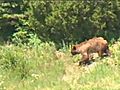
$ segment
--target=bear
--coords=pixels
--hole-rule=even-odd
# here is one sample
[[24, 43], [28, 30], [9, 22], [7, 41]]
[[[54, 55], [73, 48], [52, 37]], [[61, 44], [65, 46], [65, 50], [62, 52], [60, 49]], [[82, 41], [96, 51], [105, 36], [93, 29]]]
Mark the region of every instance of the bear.
[[81, 54], [82, 56], [81, 61], [79, 63], [80, 66], [83, 62], [85, 64], [89, 63], [92, 58], [92, 56], [91, 58], [92, 53], [98, 53], [98, 56], [102, 58], [102, 57], [106, 56], [110, 56], [111, 55], [108, 44], [107, 40], [106, 40], [102, 37], [95, 37], [93, 38], [88, 40], [80, 43], [81, 44], [77, 44], [72, 47], [71, 52], [72, 55]]

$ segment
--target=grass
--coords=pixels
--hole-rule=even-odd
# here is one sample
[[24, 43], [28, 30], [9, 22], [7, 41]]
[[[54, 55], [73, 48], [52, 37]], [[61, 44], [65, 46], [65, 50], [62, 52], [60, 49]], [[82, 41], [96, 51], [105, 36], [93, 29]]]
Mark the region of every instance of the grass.
[[120, 59], [119, 61], [120, 55], [119, 57], [120, 51], [120, 42], [117, 42], [117, 43], [109, 47], [112, 51], [112, 57], [107, 57], [101, 60], [96, 60], [95, 62], [88, 66], [78, 66], [78, 60], [81, 56], [79, 55], [72, 57], [71, 58], [70, 50], [69, 48], [58, 51], [56, 50], [54, 45], [52, 44], [47, 43], [43, 43], [36, 47], [33, 47], [29, 48], [25, 46], [21, 46], [8, 45], [0, 46], [0, 90], [120, 90], [120, 76], [119, 78], [120, 72]]

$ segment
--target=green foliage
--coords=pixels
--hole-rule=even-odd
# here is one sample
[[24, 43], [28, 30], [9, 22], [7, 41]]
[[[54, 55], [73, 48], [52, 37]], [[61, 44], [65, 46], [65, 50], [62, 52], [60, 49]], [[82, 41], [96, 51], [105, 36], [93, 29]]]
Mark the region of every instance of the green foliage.
[[[28, 6], [26, 1], [22, 0], [1, 0], [0, 3], [1, 1], [0, 6], [0, 37], [1, 41], [3, 39], [5, 41], [9, 40], [9, 42], [13, 34], [17, 36], [16, 37], [20, 38], [21, 40], [21, 37], [26, 37], [27, 35], [24, 33], [29, 31], [28, 30], [30, 30], [30, 28], [28, 29], [28, 25], [25, 23], [27, 23], [26, 21], [28, 17], [28, 15], [24, 12], [27, 10]], [[22, 36], [21, 35], [22, 32]]]
[[[0, 43], [4, 41], [9, 41], [7, 40], [13, 41], [14, 45], [13, 44], [2, 46], [0, 46], [0, 90], [35, 90], [79, 90], [107, 90], [105, 89], [114, 90], [119, 90], [120, 84], [119, 78], [120, 70], [120, 62], [119, 58], [120, 50], [120, 43], [119, 41], [113, 45], [109, 46], [112, 52], [112, 57], [105, 58], [101, 60], [102, 61], [97, 60], [95, 65], [93, 64], [89, 66], [83, 67], [79, 67], [75, 64], [77, 63], [81, 57], [79, 55], [75, 57], [71, 57], [70, 53], [70, 49], [71, 49], [70, 45], [76, 42], [76, 43], [95, 36], [102, 36], [107, 39], [111, 40], [113, 42], [119, 38], [120, 32], [120, 0], [103, 0], [99, 1], [95, 0], [90, 0], [68, 1], [62, 1], [30, 0], [0, 0]], [[56, 52], [56, 43], [58, 47], [64, 47]]]
[[65, 42], [80, 41], [96, 36], [102, 36], [110, 40], [114, 37], [115, 39], [119, 37], [120, 27], [119, 25], [120, 17], [119, 11], [120, 13], [120, 3], [118, 0], [116, 1], [109, 0], [109, 1], [104, 0], [102, 1], [86, 0], [88, 1], [79, 0], [81, 1], [43, 1], [37, 0], [36, 2], [30, 1], [31, 18], [35, 18], [34, 19], [30, 19], [32, 24], [35, 29], [35, 32], [40, 36], [42, 40], [51, 40], [56, 42], [57, 43], [62, 42], [63, 39]]
[[[120, 51], [120, 43], [119, 41], [112, 45], [111, 45], [110, 49], [112, 52], [112, 57], [107, 57], [101, 60], [98, 60], [88, 66], [79, 66], [79, 68], [76, 64], [81, 57], [75, 56], [77, 57], [71, 57], [69, 49], [64, 48], [65, 50], [58, 51], [56, 52], [55, 46], [52, 42], [48, 43], [41, 43], [34, 46], [32, 42], [32, 47], [30, 47], [23, 45], [19, 47], [20, 46], [10, 45], [0, 46], [0, 89], [5, 90], [17, 89], [18, 90], [32, 90], [37, 89], [60, 90], [92, 90], [90, 89], [97, 90], [107, 90], [105, 89], [112, 90], [119, 90], [120, 80], [119, 82], [120, 76], [119, 78], [120, 70], [120, 59], [119, 61], [120, 55], [119, 57]], [[57, 54], [62, 55], [64, 55], [62, 57], [58, 57]]]
[[119, 39], [120, 27], [120, 1], [118, 0], [110, 0], [108, 1], [104, 0], [100, 1], [90, 0], [85, 1], [81, 0], [77, 1], [57, 1], [35, 0], [37, 1], [29, 0], [11, 0], [13, 1], [6, 0], [2, 0], [0, 6], [0, 19], [1, 34], [0, 32], [1, 39], [1, 41], [3, 37], [3, 40], [10, 38], [13, 34], [13, 38], [15, 42], [19, 43], [28, 43], [28, 39], [30, 38], [29, 34], [37, 34], [37, 37], [44, 41], [52, 41], [60, 45], [64, 40], [65, 44], [78, 41], [82, 41], [89, 38], [96, 36], [102, 36], [110, 40], [113, 38], [117, 39], [118, 37]]
[[[64, 65], [62, 61], [58, 60], [57, 59], [55, 55], [55, 51], [56, 51], [55, 47], [53, 43], [42, 43], [41, 45], [40, 43], [38, 47], [31, 47], [29, 48], [25, 46], [20, 46], [22, 47], [12, 45], [0, 46], [0, 78], [2, 77], [4, 79], [0, 79], [0, 83], [0, 88], [7, 88], [12, 87], [10, 86], [14, 84], [17, 85], [13, 88], [20, 89], [21, 90], [21, 88], [26, 89], [24, 88], [29, 89], [29, 87], [34, 89], [37, 88], [41, 89], [41, 88], [57, 86], [57, 85], [61, 84], [62, 81], [60, 80], [62, 76], [64, 73]], [[63, 86], [65, 84], [67, 83], [63, 82]], [[26, 84], [25, 87], [23, 84]], [[12, 83], [10, 82], [13, 81]], [[27, 84], [27, 88], [26, 86]], [[25, 80], [25, 83], [24, 82]]]

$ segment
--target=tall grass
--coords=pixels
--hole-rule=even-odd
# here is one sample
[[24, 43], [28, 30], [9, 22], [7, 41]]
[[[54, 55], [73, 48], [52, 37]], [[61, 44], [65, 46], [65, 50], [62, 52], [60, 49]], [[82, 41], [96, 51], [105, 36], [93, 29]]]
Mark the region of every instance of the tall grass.
[[54, 45], [48, 44], [49, 43], [46, 43], [42, 44], [38, 47], [27, 48], [26, 46], [22, 46], [22, 47], [12, 45], [10, 46], [0, 46], [0, 80], [1, 86], [0, 84], [0, 89], [10, 89], [8, 88], [15, 89], [19, 89], [21, 90], [21, 88], [32, 89], [32, 90], [36, 88], [41, 89], [39, 88], [51, 87], [56, 86], [56, 85], [61, 83], [61, 79], [63, 74], [64, 74], [64, 65], [62, 61], [58, 60], [57, 59], [55, 55], [55, 50], [56, 52]]
[[[10, 45], [0, 46], [0, 90], [119, 90], [120, 88], [120, 76], [119, 78], [120, 72], [120, 46], [120, 42], [117, 42], [117, 43], [111, 46], [110, 47], [110, 48], [112, 52], [112, 57], [105, 57], [104, 59], [100, 60], [96, 60], [96, 64], [92, 63], [91, 65], [87, 66], [77, 66], [76, 64], [80, 56], [71, 57], [70, 52], [70, 47], [66, 46], [64, 46], [64, 48], [57, 52], [53, 43], [42, 43], [39, 45], [34, 47], [30, 47], [24, 46], [26, 45], [20, 46]], [[68, 79], [63, 79], [63, 77], [67, 78]]]

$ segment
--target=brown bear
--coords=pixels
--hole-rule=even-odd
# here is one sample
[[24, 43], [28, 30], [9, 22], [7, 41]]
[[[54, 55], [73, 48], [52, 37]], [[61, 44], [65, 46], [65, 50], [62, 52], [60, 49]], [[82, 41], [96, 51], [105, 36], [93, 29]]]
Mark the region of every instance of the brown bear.
[[111, 53], [110, 52], [108, 45], [108, 43], [104, 38], [100, 37], [95, 37], [91, 39], [90, 39], [87, 41], [81, 43], [73, 46], [71, 50], [71, 54], [73, 55], [80, 54], [82, 55], [82, 62], [81, 60], [79, 64], [83, 63], [87, 64], [90, 60], [91, 59], [90, 55], [93, 53], [99, 53], [97, 54], [101, 57], [106, 56], [110, 56]]

